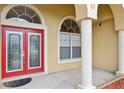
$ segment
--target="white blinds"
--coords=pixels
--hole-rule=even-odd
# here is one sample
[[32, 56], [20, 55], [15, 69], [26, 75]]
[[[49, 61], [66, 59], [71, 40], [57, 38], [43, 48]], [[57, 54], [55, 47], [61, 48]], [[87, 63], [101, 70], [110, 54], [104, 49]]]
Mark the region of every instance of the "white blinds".
[[81, 46], [81, 38], [79, 34], [75, 34], [65, 33], [61, 33], [60, 36], [60, 46], [71, 46], [69, 45], [76, 46]]
[[60, 36], [60, 46], [70, 46], [71, 44], [71, 35], [69, 34], [61, 33]]
[[60, 59], [65, 59], [76, 58], [80, 58], [81, 56], [81, 39], [80, 34], [72, 33], [60, 33]]
[[81, 42], [80, 35], [78, 34], [72, 34], [72, 38], [71, 36], [72, 40], [72, 46], [81, 46]]

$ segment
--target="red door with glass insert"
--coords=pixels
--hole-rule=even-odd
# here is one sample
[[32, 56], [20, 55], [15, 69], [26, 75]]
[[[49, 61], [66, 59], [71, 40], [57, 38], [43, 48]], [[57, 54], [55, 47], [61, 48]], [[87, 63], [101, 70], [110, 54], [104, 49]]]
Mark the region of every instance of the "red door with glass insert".
[[16, 76], [30, 73], [43, 72], [44, 70], [44, 32], [43, 30], [27, 29], [25, 28], [9, 27], [4, 26], [3, 28], [2, 35], [2, 78]]
[[28, 73], [37, 72], [44, 71], [44, 55], [43, 57], [44, 53], [44, 38], [43, 40], [44, 36], [44, 31], [39, 30], [27, 29], [26, 30], [26, 72]]

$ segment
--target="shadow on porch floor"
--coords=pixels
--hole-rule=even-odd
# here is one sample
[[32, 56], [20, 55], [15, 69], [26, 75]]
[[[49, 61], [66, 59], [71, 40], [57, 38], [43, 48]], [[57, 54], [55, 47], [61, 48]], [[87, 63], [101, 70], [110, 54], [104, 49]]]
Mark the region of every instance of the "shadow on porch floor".
[[[80, 82], [81, 80], [80, 69], [73, 69], [75, 70], [71, 70], [55, 73], [50, 74], [46, 75], [38, 76], [33, 77], [31, 82], [29, 84], [19, 87], [16, 88], [19, 89], [75, 89]], [[98, 86], [107, 82], [111, 80], [116, 78], [116, 76], [112, 73], [105, 71], [97, 69], [94, 68], [93, 71], [93, 84], [96, 86]], [[2, 87], [5, 88], [7, 87]]]

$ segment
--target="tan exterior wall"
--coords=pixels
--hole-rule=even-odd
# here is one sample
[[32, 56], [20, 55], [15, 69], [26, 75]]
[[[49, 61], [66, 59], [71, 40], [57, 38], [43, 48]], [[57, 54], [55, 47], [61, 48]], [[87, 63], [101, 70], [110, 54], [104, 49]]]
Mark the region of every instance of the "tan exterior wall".
[[110, 4], [111, 9], [113, 13], [115, 21], [115, 30], [118, 31], [124, 29], [124, 24], [123, 26], [124, 22], [124, 18], [123, 20], [124, 14], [124, 8], [123, 10], [122, 4]]
[[[93, 65], [94, 67], [110, 71], [114, 72], [117, 71], [118, 57], [118, 32], [115, 31], [114, 22], [114, 21], [111, 10], [110, 9], [108, 6], [109, 5], [99, 5], [98, 16], [98, 20], [94, 22], [93, 27]], [[101, 26], [99, 25], [101, 22]]]
[[74, 5], [35, 5], [43, 14], [46, 24], [47, 22], [48, 32], [48, 71], [49, 73], [54, 72], [66, 70], [75, 68], [79, 67], [79, 62], [68, 63], [62, 64], [58, 64], [58, 56], [59, 58], [58, 53], [58, 34], [59, 30], [58, 32], [59, 25], [62, 19], [67, 16], [75, 16], [75, 14]]

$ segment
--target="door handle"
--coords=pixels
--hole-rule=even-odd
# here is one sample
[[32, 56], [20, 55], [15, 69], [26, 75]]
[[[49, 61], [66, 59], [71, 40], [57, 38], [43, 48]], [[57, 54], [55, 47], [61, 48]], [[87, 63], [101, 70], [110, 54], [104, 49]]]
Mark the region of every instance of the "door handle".
[[26, 52], [22, 51], [23, 63], [24, 65], [25, 63], [25, 53]]

